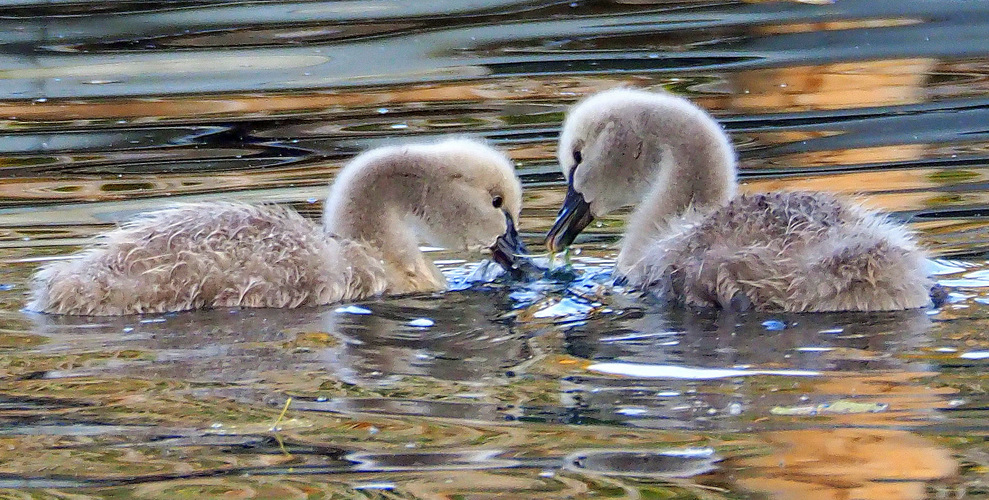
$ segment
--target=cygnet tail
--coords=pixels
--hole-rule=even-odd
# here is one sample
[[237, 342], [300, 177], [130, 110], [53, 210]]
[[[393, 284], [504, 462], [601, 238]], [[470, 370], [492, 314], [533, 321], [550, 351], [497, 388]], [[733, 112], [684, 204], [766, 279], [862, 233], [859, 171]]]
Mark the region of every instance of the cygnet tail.
[[101, 305], [114, 295], [123, 292], [109, 288], [98, 280], [79, 272], [75, 261], [57, 261], [44, 266], [32, 277], [30, 295], [30, 299], [25, 308], [30, 311], [58, 314], [93, 315], [120, 314], [124, 311], [103, 311]]
[[[883, 311], [921, 308], [930, 305], [933, 282], [926, 272], [924, 255], [920, 251], [895, 245], [885, 239], [868, 245], [857, 244], [853, 241], [842, 247], [836, 249], [834, 253], [813, 266], [805, 275], [811, 278], [818, 277], [814, 284], [809, 279], [799, 280], [793, 284], [802, 288], [808, 292], [793, 302], [803, 304], [805, 311]], [[829, 279], [818, 279], [824, 275]]]

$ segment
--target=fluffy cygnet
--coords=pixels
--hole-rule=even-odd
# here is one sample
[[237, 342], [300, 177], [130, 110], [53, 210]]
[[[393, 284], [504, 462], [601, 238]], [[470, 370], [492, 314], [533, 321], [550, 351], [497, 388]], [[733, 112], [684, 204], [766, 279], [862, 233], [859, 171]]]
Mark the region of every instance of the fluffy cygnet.
[[223, 307], [296, 307], [362, 299], [370, 296], [440, 290], [447, 286], [443, 275], [418, 249], [419, 235], [431, 245], [474, 250], [491, 247], [496, 261], [510, 268], [514, 255], [522, 253], [515, 228], [521, 205], [521, 189], [511, 162], [504, 155], [483, 144], [462, 138], [439, 143], [383, 147], [356, 156], [338, 175], [327, 200], [322, 228], [287, 207], [221, 202], [188, 203], [147, 213], [108, 233], [74, 258], [45, 265], [34, 276], [28, 309], [55, 314], [94, 315], [119, 315]]
[[547, 247], [555, 252], [569, 245], [578, 233], [594, 219], [624, 206], [639, 204], [629, 218], [616, 269], [631, 285], [686, 304], [737, 309], [800, 311], [873, 311], [917, 308], [929, 305], [932, 282], [926, 271], [926, 258], [905, 228], [872, 211], [827, 193], [781, 192], [737, 196], [735, 152], [722, 128], [705, 112], [684, 99], [672, 95], [629, 89], [616, 89], [597, 94], [574, 106], [565, 120], [558, 147], [559, 162], [568, 182], [568, 194], [557, 220], [547, 236]]

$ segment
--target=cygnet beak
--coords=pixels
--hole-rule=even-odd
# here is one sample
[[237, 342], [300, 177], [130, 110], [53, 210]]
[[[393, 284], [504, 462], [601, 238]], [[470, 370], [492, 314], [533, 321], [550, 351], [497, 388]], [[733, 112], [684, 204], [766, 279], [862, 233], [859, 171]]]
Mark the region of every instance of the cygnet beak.
[[568, 247], [582, 230], [593, 221], [594, 217], [590, 210], [590, 206], [585, 200], [583, 195], [575, 190], [573, 186], [573, 177], [571, 176], [568, 186], [566, 197], [554, 224], [547, 234], [545, 244], [551, 253], [556, 253]]
[[528, 264], [528, 260], [525, 256], [528, 252], [520, 238], [511, 215], [505, 211], [506, 225], [506, 229], [505, 233], [498, 237], [495, 243], [491, 248], [493, 260], [500, 265], [515, 278], [520, 278], [524, 276], [523, 266]]

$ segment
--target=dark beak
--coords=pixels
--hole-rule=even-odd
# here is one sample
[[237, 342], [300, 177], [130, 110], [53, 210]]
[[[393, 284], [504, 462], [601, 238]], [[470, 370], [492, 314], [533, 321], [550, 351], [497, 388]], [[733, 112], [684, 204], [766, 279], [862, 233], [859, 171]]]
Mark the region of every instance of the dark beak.
[[497, 238], [495, 245], [491, 247], [492, 255], [492, 260], [503, 267], [513, 278], [518, 279], [525, 277], [526, 273], [526, 269], [532, 265], [526, 256], [529, 253], [520, 238], [511, 215], [506, 212], [505, 214], [507, 227], [506, 232]]
[[582, 194], [576, 191], [573, 186], [573, 177], [571, 176], [568, 186], [566, 197], [554, 224], [547, 234], [545, 241], [545, 245], [552, 253], [556, 253], [568, 247], [582, 230], [592, 222], [594, 218], [590, 211], [590, 206], [585, 200]]

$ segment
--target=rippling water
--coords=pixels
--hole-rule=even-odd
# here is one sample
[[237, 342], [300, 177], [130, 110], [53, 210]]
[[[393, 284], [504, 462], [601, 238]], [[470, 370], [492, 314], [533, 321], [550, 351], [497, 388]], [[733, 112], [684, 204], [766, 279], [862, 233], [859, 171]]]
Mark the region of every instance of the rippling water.
[[[0, 496], [20, 497], [459, 498], [989, 498], [989, 377], [989, 190], [989, 1], [677, 2], [643, 0], [587, 2], [462, 1], [228, 2], [224, 4], [7, 0], [0, 8], [0, 415]], [[582, 277], [525, 284], [471, 283], [479, 256], [434, 251], [456, 292], [289, 311], [230, 310], [119, 318], [58, 318], [22, 312], [28, 276], [40, 263], [67, 255], [92, 236], [134, 213], [177, 200], [227, 199], [285, 203], [315, 218], [334, 172], [358, 151], [390, 142], [452, 134], [480, 135], [512, 155], [526, 189], [521, 228], [534, 247], [548, 227], [565, 191], [554, 161], [555, 138], [564, 110], [582, 95], [620, 84], [687, 94], [723, 121], [740, 151], [744, 190], [817, 189], [845, 193], [911, 224], [935, 256], [937, 276], [951, 294], [942, 309], [891, 314], [733, 315], [672, 310], [607, 282], [624, 216], [603, 219], [582, 238], [573, 265]]]

